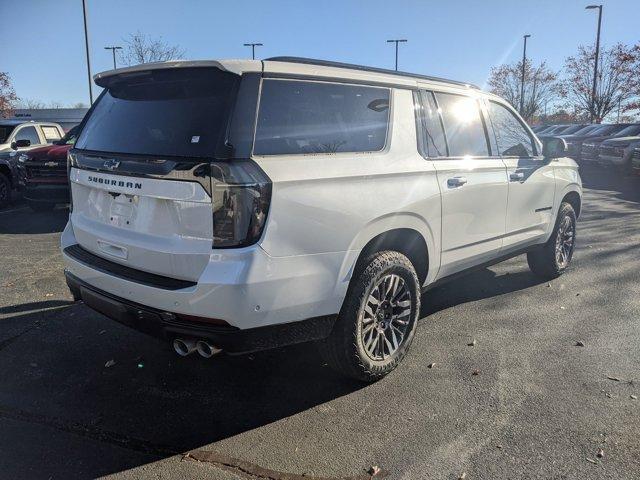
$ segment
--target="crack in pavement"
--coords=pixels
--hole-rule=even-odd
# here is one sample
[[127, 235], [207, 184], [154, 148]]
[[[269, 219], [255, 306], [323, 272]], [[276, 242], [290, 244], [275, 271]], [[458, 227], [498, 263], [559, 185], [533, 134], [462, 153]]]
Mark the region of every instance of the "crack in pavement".
[[[261, 467], [257, 465], [216, 452], [207, 450], [195, 450], [187, 453], [183, 458], [202, 462], [210, 463], [221, 468], [241, 473], [250, 478], [269, 480], [369, 480], [373, 477], [370, 475], [362, 475], [343, 477], [322, 477], [294, 474], [277, 471]], [[386, 476], [383, 472], [376, 474], [376, 478], [382, 478]]]

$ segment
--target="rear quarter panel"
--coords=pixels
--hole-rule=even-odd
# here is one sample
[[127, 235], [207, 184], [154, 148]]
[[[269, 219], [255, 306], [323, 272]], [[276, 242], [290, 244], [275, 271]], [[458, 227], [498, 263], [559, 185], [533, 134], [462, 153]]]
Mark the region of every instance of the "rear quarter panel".
[[385, 149], [374, 153], [350, 153], [274, 156], [254, 156], [255, 160], [273, 181], [273, 190], [268, 222], [260, 245], [270, 256], [318, 255], [341, 251], [344, 259], [339, 276], [342, 280], [347, 279], [361, 249], [376, 235], [395, 228], [411, 228], [422, 234], [428, 247], [430, 259], [428, 281], [436, 274], [439, 265], [441, 212], [439, 187], [433, 165], [418, 155], [412, 95], [410, 90], [393, 90], [390, 128]]

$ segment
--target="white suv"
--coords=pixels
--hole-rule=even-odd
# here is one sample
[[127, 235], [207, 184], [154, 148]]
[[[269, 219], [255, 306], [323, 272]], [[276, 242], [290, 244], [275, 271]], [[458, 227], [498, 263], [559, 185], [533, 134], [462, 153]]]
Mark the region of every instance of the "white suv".
[[315, 60], [282, 57], [259, 61], [182, 61], [143, 65], [96, 74], [95, 82], [105, 89], [86, 117], [69, 161], [73, 205], [62, 240], [67, 282], [75, 298], [118, 321], [169, 340], [182, 356], [197, 350], [205, 358], [223, 350], [237, 354], [315, 339], [330, 366], [355, 378], [371, 382], [392, 370], [405, 356], [415, 333], [422, 291], [461, 272], [527, 252], [530, 269], [546, 278], [560, 275], [571, 262], [582, 191], [576, 163], [563, 156], [566, 146], [561, 139], [549, 139], [544, 147], [508, 103], [471, 85], [431, 77]]

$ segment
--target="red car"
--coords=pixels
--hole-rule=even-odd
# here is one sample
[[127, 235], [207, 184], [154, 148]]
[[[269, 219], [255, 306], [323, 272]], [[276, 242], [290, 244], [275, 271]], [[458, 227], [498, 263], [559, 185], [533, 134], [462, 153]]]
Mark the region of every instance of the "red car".
[[24, 199], [34, 211], [50, 211], [59, 203], [69, 203], [69, 187], [67, 173], [67, 153], [75, 142], [78, 130], [77, 126], [67, 132], [63, 138], [53, 144], [31, 150], [22, 154], [18, 158], [18, 165], [20, 173], [20, 184]]

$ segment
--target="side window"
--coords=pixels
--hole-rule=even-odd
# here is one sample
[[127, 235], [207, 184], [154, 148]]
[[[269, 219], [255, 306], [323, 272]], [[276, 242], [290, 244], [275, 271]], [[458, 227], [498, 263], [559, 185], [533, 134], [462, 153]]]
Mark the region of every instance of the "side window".
[[370, 152], [382, 150], [385, 145], [389, 120], [390, 89], [386, 88], [315, 82], [267, 79], [263, 81], [254, 145], [254, 153], [258, 155], [357, 152]]
[[420, 106], [418, 110], [420, 114], [420, 121], [419, 126], [424, 132], [423, 139], [424, 137], [423, 153], [431, 158], [443, 157], [447, 156], [446, 143], [439, 112], [434, 100], [432, 92], [422, 90], [417, 94], [420, 99]]
[[14, 140], [29, 140], [31, 145], [36, 145], [40, 144], [40, 139], [34, 126], [28, 126], [20, 129], [16, 134]]
[[436, 98], [441, 111], [450, 155], [454, 157], [467, 156], [488, 156], [489, 152], [485, 130], [477, 100], [466, 96], [444, 93], [436, 93]]
[[41, 128], [47, 143], [53, 143], [53, 142], [61, 139], [61, 137], [60, 133], [56, 127], [48, 126], [42, 126]]
[[489, 112], [494, 129], [500, 155], [505, 156], [530, 157], [535, 154], [535, 149], [532, 137], [513, 113], [504, 106], [491, 100], [489, 103]]

